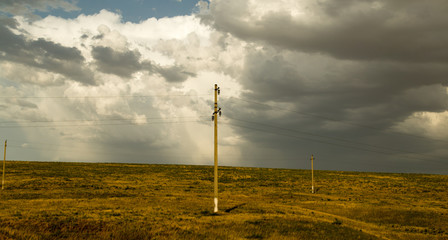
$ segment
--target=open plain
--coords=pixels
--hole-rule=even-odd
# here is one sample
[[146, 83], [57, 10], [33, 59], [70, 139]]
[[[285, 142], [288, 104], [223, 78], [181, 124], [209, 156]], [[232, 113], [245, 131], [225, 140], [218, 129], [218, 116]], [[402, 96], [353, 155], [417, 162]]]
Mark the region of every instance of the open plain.
[[219, 214], [213, 214], [213, 169], [209, 166], [79, 163], [33, 162], [10, 161], [6, 163], [6, 181], [0, 197], [0, 239], [420, 239], [448, 239], [448, 175], [438, 175], [315, 171], [316, 194], [311, 193], [311, 170], [219, 167]]

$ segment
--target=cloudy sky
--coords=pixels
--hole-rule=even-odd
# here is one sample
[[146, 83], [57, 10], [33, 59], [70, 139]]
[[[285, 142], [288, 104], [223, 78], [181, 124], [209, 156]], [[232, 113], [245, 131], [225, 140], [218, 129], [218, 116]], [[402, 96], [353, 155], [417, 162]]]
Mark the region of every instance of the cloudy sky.
[[219, 119], [219, 161], [220, 165], [309, 169], [311, 153], [316, 157], [316, 169], [394, 172], [414, 172], [448, 174], [448, 33], [448, 3], [444, 0], [421, 1], [307, 0], [213, 0], [209, 1], [187, 0], [97, 0], [64, 1], [60, 0], [0, 0], [0, 140], [8, 139], [7, 159], [38, 161], [126, 162], [213, 165], [213, 127], [212, 122], [214, 83], [218, 84], [221, 90], [219, 101], [223, 114]]

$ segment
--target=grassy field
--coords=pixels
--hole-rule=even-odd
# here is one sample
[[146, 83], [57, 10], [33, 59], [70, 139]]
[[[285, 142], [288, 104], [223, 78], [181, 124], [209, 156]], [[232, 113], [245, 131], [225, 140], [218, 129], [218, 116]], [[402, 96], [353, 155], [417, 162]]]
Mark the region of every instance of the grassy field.
[[323, 171], [315, 171], [317, 192], [311, 195], [310, 188], [311, 177], [309, 170], [299, 170], [220, 167], [220, 214], [213, 214], [213, 168], [208, 166], [106, 164], [30, 162], [7, 162], [6, 183], [0, 197], [0, 239], [420, 239], [448, 239], [448, 175], [397, 174]]

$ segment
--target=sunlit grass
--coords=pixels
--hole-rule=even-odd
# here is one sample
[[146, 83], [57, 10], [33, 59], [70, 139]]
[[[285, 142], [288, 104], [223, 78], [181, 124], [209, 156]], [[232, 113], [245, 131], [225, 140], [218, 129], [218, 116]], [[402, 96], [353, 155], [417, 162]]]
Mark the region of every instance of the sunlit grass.
[[213, 169], [207, 166], [155, 165], [63, 163], [28, 162], [7, 162], [6, 187], [1, 193], [0, 204], [0, 239], [217, 239], [435, 239], [448, 239], [448, 205], [448, 176], [439, 175], [397, 174], [315, 171], [317, 193], [311, 194], [311, 178], [309, 170], [300, 170], [220, 167], [220, 214], [213, 214]]

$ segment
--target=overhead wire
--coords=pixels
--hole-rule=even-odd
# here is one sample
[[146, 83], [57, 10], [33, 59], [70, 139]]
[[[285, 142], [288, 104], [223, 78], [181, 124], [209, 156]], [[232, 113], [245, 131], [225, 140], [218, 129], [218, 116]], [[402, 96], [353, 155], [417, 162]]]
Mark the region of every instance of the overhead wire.
[[[338, 122], [347, 125], [355, 126], [361, 128], [367, 129], [379, 132], [384, 133], [384, 129], [378, 128], [371, 126], [366, 125], [352, 122], [339, 119], [337, 119], [316, 114], [309, 113], [301, 111], [293, 110], [271, 105], [269, 104], [254, 101], [240, 98], [238, 97], [232, 97], [228, 99], [233, 99], [249, 103], [271, 108], [272, 109], [276, 109], [282, 111], [289, 112], [310, 117], [315, 118], [321, 119], [329, 121]], [[398, 135], [416, 138], [433, 141], [436, 141], [448, 143], [448, 141], [442, 139], [430, 138], [423, 136], [406, 133], [398, 132], [387, 132], [390, 134]]]
[[[243, 124], [237, 124], [234, 122], [225, 122], [223, 123], [242, 128], [295, 138], [306, 141], [311, 141], [324, 144], [370, 152], [382, 154], [404, 154], [421, 155], [419, 156], [434, 158], [434, 156], [404, 150], [385, 147], [329, 136], [293, 129], [270, 125], [265, 123], [256, 122], [233, 118], [226, 116], [229, 119], [252, 125], [250, 127]], [[103, 126], [121, 126], [126, 125], [133, 126], [137, 126], [153, 124], [170, 124], [200, 122], [208, 122], [208, 120], [193, 120], [171, 121], [155, 121], [138, 123], [137, 120], [155, 120], [178, 119], [199, 118], [197, 117], [158, 118], [150, 117], [135, 119], [105, 119], [83, 120], [65, 120], [53, 121], [55, 120], [30, 121], [0, 122], [0, 128], [21, 128], [25, 127], [38, 128], [76, 127]], [[264, 103], [257, 102], [236, 97], [232, 97], [226, 100], [228, 101], [233, 99], [253, 104], [264, 106], [276, 110], [285, 111], [310, 117], [315, 118], [338, 122], [345, 124], [368, 129], [378, 131], [384, 133], [384, 129], [377, 128], [370, 126], [360, 124], [299, 111], [292, 110]], [[208, 96], [213, 94], [196, 94], [192, 95], [133, 95], [99, 96], [72, 96], [24, 97], [9, 97], [1, 96], [2, 99], [8, 98], [27, 99], [91, 99], [114, 98], [140, 98], [159, 97], [163, 96], [174, 97]], [[429, 139], [425, 137], [416, 135], [395, 132], [395, 134], [414, 137], [418, 138]], [[410, 158], [427, 161], [440, 161], [430, 159], [420, 158], [413, 156], [407, 156]], [[272, 129], [287, 131], [290, 133], [267, 130], [266, 127]], [[318, 139], [307, 137], [297, 135], [306, 135], [319, 138]], [[430, 139], [430, 140], [446, 142], [446, 141], [438, 139]], [[253, 127], [254, 124], [262, 127]], [[42, 125], [36, 125], [36, 124], [45, 123]], [[75, 123], [73, 124], [63, 124], [65, 123]], [[292, 135], [290, 132], [297, 133]], [[198, 116], [201, 118], [206, 116]], [[11, 147], [19, 147], [14, 145]]]
[[209, 96], [213, 94], [155, 94], [153, 95], [105, 95], [95, 96], [91, 95], [81, 96], [0, 96], [0, 99], [97, 99], [118, 98], [141, 98], [162, 97], [186, 97], [205, 96]]
[[323, 135], [295, 129], [281, 127], [270, 125], [269, 124], [250, 121], [228, 117], [227, 115], [227, 118], [234, 120], [251, 124], [255, 124], [272, 128], [286, 131], [291, 132], [312, 136], [329, 139], [348, 143], [352, 144], [365, 146], [367, 147], [390, 151], [395, 152], [399, 152], [407, 154], [414, 154], [419, 155], [424, 157], [437, 158], [437, 157], [425, 154], [400, 149], [381, 146], [370, 144], [365, 143], [357, 141], [349, 140], [342, 138]]
[[18, 125], [14, 126], [0, 126], [0, 128], [49, 128], [70, 127], [81, 127], [102, 126], [139, 126], [157, 124], [171, 124], [188, 123], [192, 123], [196, 122], [198, 123], [203, 122], [207, 122], [209, 121], [201, 120], [192, 120], [190, 121], [175, 121], [169, 122], [165, 121], [157, 122], [135, 123], [111, 123], [91, 124], [82, 124], [62, 125], [28, 125], [22, 126]]
[[[138, 126], [142, 125], [157, 124], [183, 123], [194, 122], [204, 122], [207, 120], [199, 120], [196, 118], [203, 118], [206, 116], [192, 116], [190, 117], [147, 117], [135, 119], [106, 119], [84, 120], [62, 120], [56, 121], [52, 120], [26, 121], [18, 121], [14, 122], [12, 121], [4, 122], [0, 122], [0, 128], [14, 128], [31, 127], [35, 128], [44, 127], [68, 127], [91, 126], [102, 126], [125, 125], [134, 125]], [[136, 122], [140, 120], [157, 120], [159, 121], [141, 122]], [[47, 123], [47, 125], [29, 125], [32, 124], [38, 124], [40, 123]], [[183, 121], [163, 121], [166, 120], [171, 120], [174, 119], [178, 119]], [[182, 120], [183, 119], [196, 119], [194, 120]], [[77, 123], [75, 124], [63, 124], [65, 123]], [[5, 123], [7, 125], [1, 125]]]
[[[408, 154], [414, 154], [423, 155], [417, 153], [399, 150], [394, 150], [375, 146], [376, 149], [363, 148], [358, 146], [348, 145], [332, 141], [326, 140], [316, 139], [307, 137], [299, 136], [292, 134], [283, 133], [276, 131], [269, 131], [265, 129], [262, 129], [251, 126], [247, 126], [228, 122], [224, 124], [232, 125], [238, 127], [263, 132], [281, 136], [285, 136], [298, 139], [305, 141], [310, 141], [330, 145], [347, 148], [370, 152], [388, 155], [393, 154], [401, 153]], [[413, 156], [408, 156], [408, 158], [412, 158], [418, 160], [440, 162], [440, 160], [421, 158]], [[280, 129], [294, 132], [295, 130], [291, 129], [281, 128], [274, 126], [270, 126], [266, 124], [261, 123], [258, 125], [268, 126], [274, 129]], [[252, 122], [246, 121], [252, 125], [256, 122]], [[244, 120], [241, 121], [244, 122]], [[324, 136], [319, 136], [322, 137]]]

